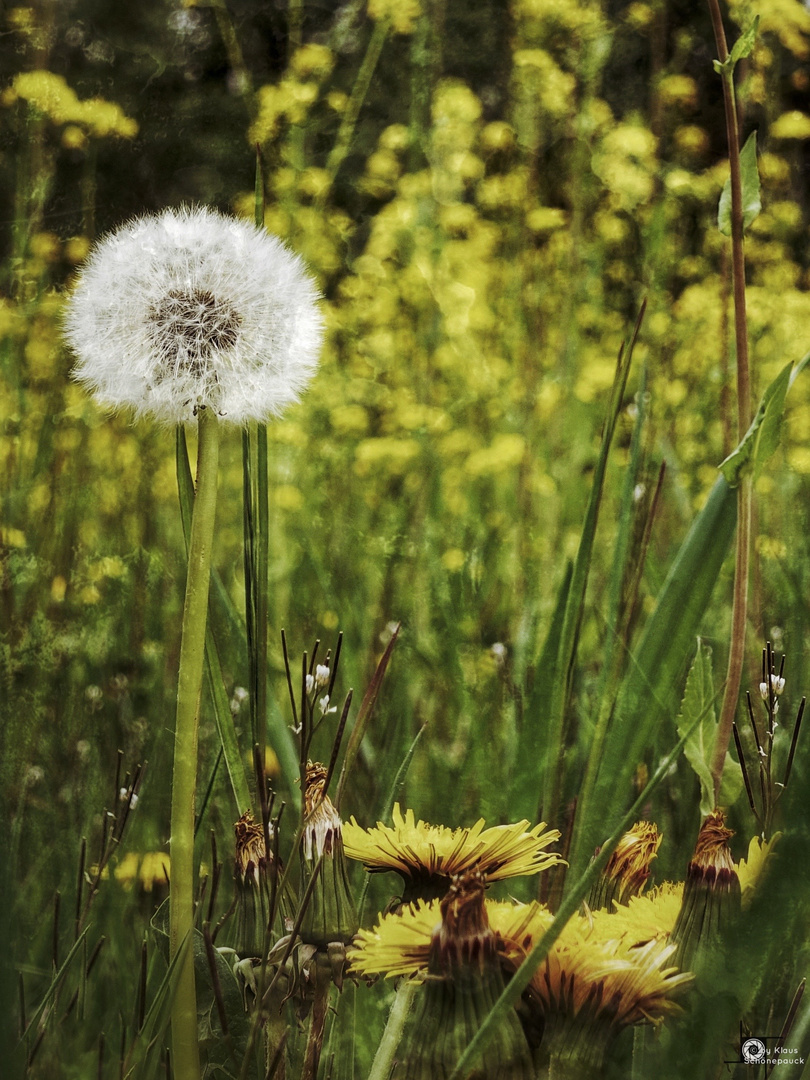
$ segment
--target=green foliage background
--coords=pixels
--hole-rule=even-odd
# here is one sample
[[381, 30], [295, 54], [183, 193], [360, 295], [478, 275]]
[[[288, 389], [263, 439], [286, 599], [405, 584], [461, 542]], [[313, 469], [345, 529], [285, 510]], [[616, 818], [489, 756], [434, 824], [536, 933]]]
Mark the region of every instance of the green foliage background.
[[[196, 201], [252, 217], [255, 145], [264, 157], [268, 227], [304, 256], [323, 288], [327, 337], [321, 368], [306, 398], [270, 429], [272, 729], [279, 761], [288, 716], [278, 634], [284, 626], [296, 650], [345, 632], [340, 685], [363, 691], [395, 622], [404, 626], [344, 808], [371, 824], [418, 729], [427, 724], [400, 797], [424, 818], [451, 824], [536, 816], [542, 792], [527, 790], [520, 748], [547, 708], [543, 647], [567, 564], [577, 548], [618, 351], [644, 297], [648, 305], [610, 459], [579, 644], [562, 772], [563, 804], [572, 811], [603, 696], [615, 690], [603, 673], [620, 507], [632, 507], [628, 566], [644, 563], [635, 601], [624, 573], [620, 652], [629, 656], [675, 554], [735, 440], [729, 257], [715, 220], [726, 169], [721, 94], [707, 12], [692, 5], [551, 0], [375, 0], [332, 4], [152, 0], [136, 5], [41, 2], [6, 8], [0, 45], [3, 292], [0, 304], [0, 774], [5, 813], [7, 950], [31, 987], [48, 985], [54, 891], [64, 893], [61, 934], [67, 942], [80, 836], [95, 844], [104, 810], [115, 804], [115, 758], [150, 764], [126, 845], [138, 853], [166, 849], [173, 706], [184, 567], [171, 433], [103, 414], [68, 378], [71, 361], [60, 341], [60, 313], [75, 268], [96, 236], [135, 213]], [[746, 236], [754, 396], [810, 347], [807, 172], [810, 12], [797, 0], [729, 5], [731, 35], [761, 14], [759, 45], [739, 73], [744, 135], [757, 128], [763, 210]], [[790, 392], [781, 447], [759, 479], [748, 682], [758, 683], [758, 653], [766, 635], [785, 653], [794, 702], [807, 682], [810, 390], [802, 378]], [[90, 991], [100, 1016], [120, 970], [133, 966], [160, 881], [144, 889], [111, 877], [97, 901], [96, 930], [131, 918], [131, 941], [114, 934]], [[657, 876], [682, 877], [699, 819], [699, 783], [684, 758], [650, 807], [665, 833]], [[216, 562], [233, 607], [243, 609], [240, 436], [235, 431], [223, 449]], [[721, 672], [729, 628], [730, 568], [721, 574], [701, 631]], [[221, 772], [205, 820], [227, 851], [235, 816]], [[246, 684], [244, 643], [230, 632], [222, 642], [228, 687]], [[676, 739], [673, 713], [636, 765], [638, 784]], [[64, 1076], [86, 1076], [97, 1037], [76, 1033]], [[204, 784], [217, 759], [216, 727], [206, 711], [202, 734]], [[640, 543], [661, 462], [667, 469], [648, 548]], [[276, 787], [289, 801], [298, 799], [291, 776], [277, 765]], [[733, 811], [742, 840], [753, 833], [744, 798]], [[110, 1010], [106, 1029], [112, 1043], [127, 1022]], [[4, 979], [8, 1021], [16, 981]], [[247, 708], [235, 703], [237, 725], [247, 732]], [[643, 411], [636, 459], [630, 442]]]

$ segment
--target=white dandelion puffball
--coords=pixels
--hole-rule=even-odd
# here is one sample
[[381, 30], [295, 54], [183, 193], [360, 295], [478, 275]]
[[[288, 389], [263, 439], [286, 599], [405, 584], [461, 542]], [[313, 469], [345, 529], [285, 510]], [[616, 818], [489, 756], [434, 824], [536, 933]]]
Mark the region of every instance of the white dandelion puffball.
[[191, 419], [200, 407], [209, 406], [225, 419], [236, 424], [278, 416], [297, 397], [315, 371], [322, 335], [322, 320], [317, 306], [318, 290], [299, 259], [274, 237], [247, 221], [230, 218], [205, 208], [181, 209], [132, 220], [98, 242], [83, 269], [65, 315], [65, 335], [78, 359], [72, 375], [105, 406], [127, 407], [169, 423]]

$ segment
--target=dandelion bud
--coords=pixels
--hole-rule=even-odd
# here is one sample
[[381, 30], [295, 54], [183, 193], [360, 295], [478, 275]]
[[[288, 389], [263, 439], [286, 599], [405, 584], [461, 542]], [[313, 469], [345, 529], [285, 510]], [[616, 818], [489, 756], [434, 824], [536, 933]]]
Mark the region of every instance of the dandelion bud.
[[204, 208], [182, 209], [132, 220], [102, 240], [94, 249], [81, 272], [66, 314], [65, 334], [78, 359], [73, 375], [104, 404], [114, 408], [127, 407], [170, 423], [191, 419], [202, 408], [209, 407], [231, 422], [265, 421], [295, 401], [315, 369], [321, 338], [321, 319], [316, 305], [317, 291], [300, 262], [281, 242], [247, 221], [229, 218]]
[[649, 879], [651, 862], [656, 856], [662, 837], [654, 823], [638, 822], [620, 839], [598, 881], [594, 884], [589, 901], [590, 908], [612, 910], [614, 902], [625, 905], [632, 896], [640, 895]]
[[318, 875], [308, 901], [301, 925], [300, 934], [302, 941], [324, 950], [334, 942], [348, 943], [356, 933], [359, 923], [347, 876], [342, 836], [342, 824], [340, 815], [324, 790], [327, 772], [322, 764], [309, 762], [306, 769], [305, 820], [302, 847], [302, 896], [310, 883], [314, 873]]
[[251, 811], [247, 811], [235, 824], [235, 858], [234, 873], [237, 891], [237, 938], [235, 949], [240, 956], [255, 957], [262, 955], [270, 908], [271, 889], [276, 883], [270, 878], [276, 874], [273, 853], [268, 851], [263, 826], [254, 821]]
[[734, 832], [726, 827], [723, 811], [715, 808], [707, 817], [700, 829], [693, 857], [688, 867], [684, 887], [682, 905], [672, 936], [679, 946], [674, 961], [680, 968], [694, 968], [694, 962], [699, 950], [704, 951], [716, 942], [720, 933], [733, 921], [740, 911], [741, 894], [740, 881], [727, 842]]

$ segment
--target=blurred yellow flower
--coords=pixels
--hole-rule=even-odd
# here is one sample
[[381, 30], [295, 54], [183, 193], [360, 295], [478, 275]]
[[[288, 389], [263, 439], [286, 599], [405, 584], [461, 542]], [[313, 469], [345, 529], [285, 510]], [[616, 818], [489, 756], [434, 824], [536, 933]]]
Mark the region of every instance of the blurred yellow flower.
[[458, 548], [450, 548], [445, 551], [441, 558], [441, 562], [444, 569], [451, 573], [457, 572], [464, 567], [466, 560], [466, 556], [465, 552]]
[[411, 34], [422, 11], [420, 0], [369, 0], [368, 7], [368, 15], [376, 21], [384, 19], [390, 19], [392, 28], [396, 34]]
[[99, 98], [94, 98], [81, 101], [62, 77], [51, 72], [41, 71], [23, 72], [14, 78], [11, 88], [13, 95], [23, 99], [47, 115], [57, 124], [84, 124], [94, 135], [102, 136], [115, 135], [132, 139], [138, 132], [137, 122], [126, 115], [118, 105]]
[[320, 79], [324, 79], [330, 75], [335, 65], [335, 55], [327, 46], [311, 42], [296, 50], [291, 59], [290, 68], [293, 74], [298, 78], [314, 77]]
[[523, 436], [517, 433], [505, 433], [496, 436], [489, 447], [485, 447], [470, 454], [465, 464], [465, 471], [470, 475], [476, 477], [499, 474], [514, 468], [522, 462], [526, 451], [526, 442]]
[[769, 132], [772, 138], [801, 140], [810, 138], [810, 116], [798, 110], [794, 110], [783, 113], [770, 127]]

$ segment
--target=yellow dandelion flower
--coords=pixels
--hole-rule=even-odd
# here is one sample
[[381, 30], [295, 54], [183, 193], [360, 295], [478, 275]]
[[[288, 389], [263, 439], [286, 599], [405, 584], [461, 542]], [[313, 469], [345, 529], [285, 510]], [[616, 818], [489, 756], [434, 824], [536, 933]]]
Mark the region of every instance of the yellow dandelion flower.
[[[417, 904], [382, 919], [374, 932], [361, 931], [349, 955], [354, 974], [403, 974], [427, 972], [429, 976], [417, 991], [414, 1020], [398, 1052], [399, 1061], [392, 1076], [398, 1080], [431, 1080], [438, 1076], [447, 1076], [456, 1063], [461, 1048], [467, 1046], [504, 989], [504, 977], [498, 953], [498, 938], [489, 921], [490, 904], [485, 900], [486, 880], [475, 868], [456, 877], [443, 900]], [[527, 1080], [534, 1076], [527, 1040], [516, 1011], [504, 1016], [493, 1041], [474, 1064], [474, 1075], [496, 1080]], [[413, 991], [413, 983], [406, 985], [405, 992]]]
[[375, 828], [363, 830], [353, 817], [350, 823], [344, 824], [343, 837], [346, 854], [363, 863], [370, 872], [397, 871], [405, 881], [404, 903], [419, 897], [427, 899], [444, 895], [453, 876], [477, 866], [489, 881], [534, 874], [562, 861], [559, 855], [544, 849], [560, 838], [557, 830], [545, 830], [544, 822], [527, 831], [528, 821], [487, 828], [482, 818], [471, 828], [452, 829], [416, 820], [412, 810], [407, 810], [404, 817], [398, 803], [393, 810], [393, 828], [379, 822]]
[[435, 899], [429, 902], [418, 901], [403, 908], [401, 912], [379, 916], [379, 921], [373, 930], [360, 929], [354, 939], [354, 945], [347, 953], [353, 974], [365, 977], [384, 975], [389, 978], [407, 975], [416, 976], [427, 972], [432, 934], [440, 921], [439, 900]]
[[670, 936], [675, 925], [681, 907], [683, 894], [683, 883], [665, 882], [643, 895], [632, 896], [626, 903], [615, 903], [611, 911], [592, 911], [591, 918], [595, 923], [604, 925], [611, 936], [623, 939], [631, 945], [638, 945], [652, 939], [663, 940]]
[[[571, 918], [534, 975], [518, 1010], [527, 1032], [543, 1030], [543, 1053], [554, 1062], [586, 1053], [597, 1070], [611, 1042], [624, 1027], [643, 1023], [658, 1023], [680, 1010], [674, 998], [692, 981], [692, 974], [680, 972], [670, 961], [676, 949], [666, 936], [676, 916], [672, 906], [679, 894], [674, 885], [617, 908], [615, 913], [602, 912]], [[485, 970], [493, 948], [504, 976], [514, 973], [555, 918], [541, 903], [520, 904], [483, 900], [483, 883], [473, 904], [471, 879], [484, 880], [473, 871], [455, 878], [450, 891], [442, 901], [418, 902], [382, 917], [373, 931], [361, 930], [350, 953], [352, 971], [360, 976], [403, 975], [425, 978], [428, 990], [449, 974], [458, 979], [459, 970]]]
[[742, 859], [736, 867], [740, 884], [743, 906], [749, 902], [758, 883], [775, 844], [781, 834], [777, 832], [770, 840], [764, 841], [758, 836], [753, 837], [749, 844], [747, 859]]

